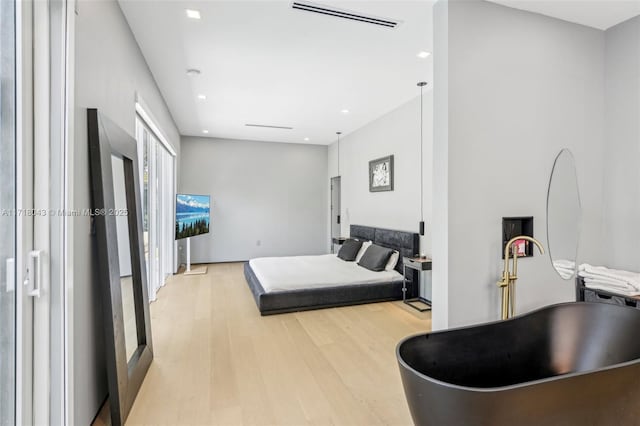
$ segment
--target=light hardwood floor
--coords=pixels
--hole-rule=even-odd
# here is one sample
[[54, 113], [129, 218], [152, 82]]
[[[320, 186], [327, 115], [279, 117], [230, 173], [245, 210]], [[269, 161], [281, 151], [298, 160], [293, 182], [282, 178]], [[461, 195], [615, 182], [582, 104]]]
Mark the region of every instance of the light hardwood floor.
[[[241, 263], [209, 265], [208, 275], [194, 276], [175, 275], [159, 293], [157, 301], [151, 304], [152, 329], [155, 357], [128, 419], [127, 425], [408, 425], [412, 421], [405, 401], [395, 356], [395, 346], [403, 336], [431, 330], [430, 313], [421, 314], [397, 301], [261, 317], [243, 276]], [[104, 424], [106, 409], [95, 424]]]

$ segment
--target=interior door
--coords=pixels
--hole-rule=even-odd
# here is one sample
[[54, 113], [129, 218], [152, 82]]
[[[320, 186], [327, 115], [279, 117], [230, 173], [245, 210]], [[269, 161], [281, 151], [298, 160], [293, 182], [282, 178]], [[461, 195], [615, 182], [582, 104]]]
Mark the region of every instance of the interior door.
[[341, 207], [340, 203], [341, 197], [341, 179], [339, 176], [331, 178], [331, 237], [341, 237], [341, 216], [340, 218]]

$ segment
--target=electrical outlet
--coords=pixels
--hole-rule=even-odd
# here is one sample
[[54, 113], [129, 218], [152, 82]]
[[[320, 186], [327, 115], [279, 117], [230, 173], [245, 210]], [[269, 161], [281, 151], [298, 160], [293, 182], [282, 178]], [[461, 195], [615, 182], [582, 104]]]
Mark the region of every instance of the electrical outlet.
[[261, 246], [261, 240], [257, 240], [256, 242], [256, 246]]

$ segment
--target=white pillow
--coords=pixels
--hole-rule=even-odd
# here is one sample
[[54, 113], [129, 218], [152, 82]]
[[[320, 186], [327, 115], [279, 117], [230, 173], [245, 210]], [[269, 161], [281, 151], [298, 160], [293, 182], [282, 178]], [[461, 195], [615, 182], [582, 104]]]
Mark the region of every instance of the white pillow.
[[394, 250], [387, 263], [385, 267], [385, 271], [390, 271], [394, 270], [396, 266], [399, 259], [399, 252]]
[[355, 261], [356, 265], [360, 260], [366, 251], [368, 247], [372, 245], [372, 241], [364, 241], [356, 257]]

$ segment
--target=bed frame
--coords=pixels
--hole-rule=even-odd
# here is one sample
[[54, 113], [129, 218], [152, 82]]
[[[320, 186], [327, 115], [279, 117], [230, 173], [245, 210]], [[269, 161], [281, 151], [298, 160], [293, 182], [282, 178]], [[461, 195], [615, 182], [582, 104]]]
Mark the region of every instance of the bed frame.
[[[376, 302], [398, 300], [402, 300], [402, 280], [388, 283], [377, 283], [285, 291], [266, 293], [248, 262], [244, 266], [244, 271], [247, 282], [262, 316], [275, 314]], [[419, 253], [419, 235], [415, 233], [356, 225], [350, 225], [350, 237], [369, 240], [378, 245], [396, 250], [401, 254], [395, 269], [402, 274], [402, 258], [406, 256], [411, 257]], [[416, 297], [418, 292], [418, 271], [408, 268], [406, 272], [407, 284], [407, 298]]]

